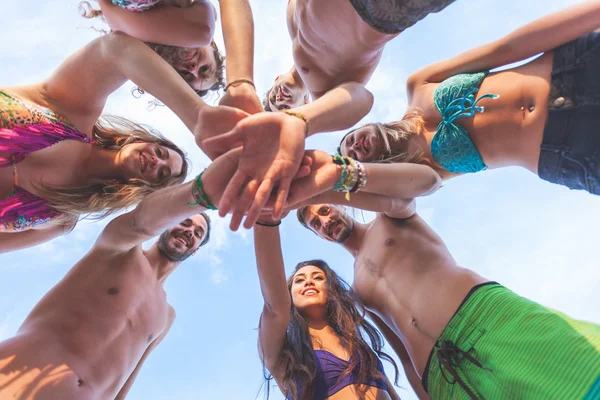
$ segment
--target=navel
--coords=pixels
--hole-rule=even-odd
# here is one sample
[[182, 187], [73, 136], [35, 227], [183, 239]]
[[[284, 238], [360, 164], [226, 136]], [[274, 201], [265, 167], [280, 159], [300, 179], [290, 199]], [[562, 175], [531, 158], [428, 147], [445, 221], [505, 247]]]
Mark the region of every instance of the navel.
[[77, 381], [77, 385], [80, 387], [84, 385], [84, 380], [82, 378], [78, 378]]
[[115, 295], [119, 293], [120, 291], [121, 290], [117, 287], [112, 287], [108, 289], [107, 292], [110, 295]]
[[302, 66], [301, 69], [303, 72], [308, 73], [310, 72], [309, 68]]
[[388, 238], [387, 240], [386, 238], [385, 244], [386, 246], [390, 246], [394, 244], [394, 240], [392, 238]]

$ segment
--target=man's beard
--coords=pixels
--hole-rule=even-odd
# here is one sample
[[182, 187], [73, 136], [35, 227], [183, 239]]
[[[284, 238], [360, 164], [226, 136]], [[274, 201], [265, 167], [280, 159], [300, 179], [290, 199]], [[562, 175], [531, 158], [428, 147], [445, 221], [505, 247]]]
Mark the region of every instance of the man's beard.
[[340, 243], [340, 244], [345, 242], [350, 236], [352, 232], [352, 224], [348, 224], [343, 219], [331, 226], [336, 230], [338, 225], [342, 225], [342, 229], [338, 237], [334, 237], [334, 233], [332, 229], [331, 231], [330, 229], [329, 236], [333, 242]]
[[172, 262], [181, 262], [185, 260], [190, 257], [194, 253], [195, 249], [189, 249], [181, 253], [173, 250], [169, 248], [168, 243], [170, 235], [168, 230], [161, 234], [158, 240], [157, 244], [159, 252], [167, 259]]

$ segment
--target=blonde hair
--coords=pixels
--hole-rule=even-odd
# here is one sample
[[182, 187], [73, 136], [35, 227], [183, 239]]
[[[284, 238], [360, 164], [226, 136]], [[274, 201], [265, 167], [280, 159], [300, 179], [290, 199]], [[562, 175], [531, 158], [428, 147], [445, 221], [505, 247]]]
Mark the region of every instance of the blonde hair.
[[40, 184], [43, 196], [60, 215], [58, 222], [66, 222], [76, 220], [83, 216], [95, 219], [101, 219], [135, 204], [149, 194], [159, 189], [183, 183], [187, 175], [189, 167], [185, 153], [180, 148], [157, 132], [149, 127], [137, 124], [125, 118], [113, 116], [103, 116], [96, 123], [93, 129], [93, 136], [94, 144], [108, 150], [119, 151], [125, 146], [132, 143], [155, 143], [173, 150], [182, 157], [182, 170], [178, 176], [170, 176], [156, 183], [150, 183], [141, 179], [132, 179], [126, 182], [116, 179], [93, 179], [81, 186], [66, 188], [55, 187], [45, 184]]
[[[407, 147], [409, 142], [413, 136], [420, 134], [424, 126], [424, 122], [418, 110], [414, 109], [406, 112], [401, 120], [388, 123], [369, 123], [348, 132], [340, 142], [340, 146], [347, 135], [365, 127], [372, 127], [381, 138], [385, 148], [385, 152], [371, 162], [376, 163], [399, 163], [403, 162], [412, 163], [429, 163], [421, 150], [408, 153]], [[401, 150], [393, 150], [391, 144], [395, 142], [406, 142], [401, 146]], [[340, 147], [337, 151], [340, 152]]]

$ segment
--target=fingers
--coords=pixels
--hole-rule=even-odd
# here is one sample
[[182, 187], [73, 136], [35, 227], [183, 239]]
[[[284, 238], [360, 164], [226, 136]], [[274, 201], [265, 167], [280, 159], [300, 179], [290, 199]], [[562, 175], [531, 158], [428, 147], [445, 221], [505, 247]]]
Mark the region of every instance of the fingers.
[[311, 170], [309, 166], [301, 166], [300, 168], [294, 177], [293, 180], [295, 180], [303, 178], [311, 174]]
[[226, 133], [210, 138], [202, 140], [201, 143], [202, 150], [206, 152], [217, 153], [222, 154], [235, 147], [241, 146], [242, 132], [235, 128], [234, 129]]
[[218, 210], [219, 212], [219, 216], [223, 217], [228, 214], [232, 207], [247, 179], [247, 176], [242, 172], [237, 170], [225, 189], [219, 202]]
[[254, 179], [247, 184], [238, 200], [231, 220], [230, 227], [231, 230], [236, 231], [239, 227], [241, 223], [243, 218], [253, 201], [256, 193], [259, 187], [259, 180]]
[[285, 207], [292, 180], [293, 179], [287, 178], [282, 179], [277, 192], [277, 196], [273, 210], [273, 217], [276, 219], [280, 219]]
[[255, 223], [260, 215], [260, 213], [264, 207], [273, 189], [274, 185], [274, 181], [271, 179], [264, 179], [260, 185], [254, 197], [254, 200], [248, 212], [244, 225], [245, 228], [250, 229]]

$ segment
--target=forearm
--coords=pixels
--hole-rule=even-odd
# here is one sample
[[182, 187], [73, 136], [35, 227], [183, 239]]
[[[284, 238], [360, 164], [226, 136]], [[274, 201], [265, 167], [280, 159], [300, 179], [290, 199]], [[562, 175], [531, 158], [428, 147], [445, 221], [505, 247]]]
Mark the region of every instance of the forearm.
[[251, 8], [248, 0], [219, 0], [220, 7], [221, 21], [227, 58], [226, 69], [227, 82], [231, 82], [239, 79], [246, 79], [253, 80], [254, 31], [254, 26]]
[[395, 199], [413, 199], [420, 196], [432, 193], [440, 187], [441, 183], [441, 178], [431, 167], [424, 165], [412, 163], [396, 163], [388, 164], [366, 163], [363, 165], [366, 171], [367, 183], [361, 191], [386, 196]]
[[141, 41], [122, 33], [112, 33], [103, 37], [103, 51], [106, 58], [127, 78], [168, 106], [184, 123], [192, 131], [197, 123], [198, 111], [206, 105], [195, 92], [171, 66]]
[[498, 40], [470, 50], [455, 57], [430, 65], [422, 70], [424, 78], [430, 82], [440, 82], [449, 77], [460, 73], [477, 72], [496, 68], [531, 57], [550, 50], [590, 32], [600, 27], [600, 0], [594, 0], [585, 2], [546, 16], [532, 22], [518, 29]]
[[310, 103], [292, 110], [293, 111], [303, 114], [309, 123], [309, 127], [308, 136], [321, 132], [328, 132], [346, 129], [354, 125], [362, 119], [372, 108], [374, 99], [372, 93], [367, 90], [363, 85], [355, 82], [348, 82], [334, 88], [319, 98]]
[[257, 268], [262, 293], [266, 309], [273, 314], [285, 315], [289, 315], [291, 303], [286, 281], [279, 229], [278, 227], [264, 227], [259, 225], [255, 225], [254, 230], [254, 238]]

